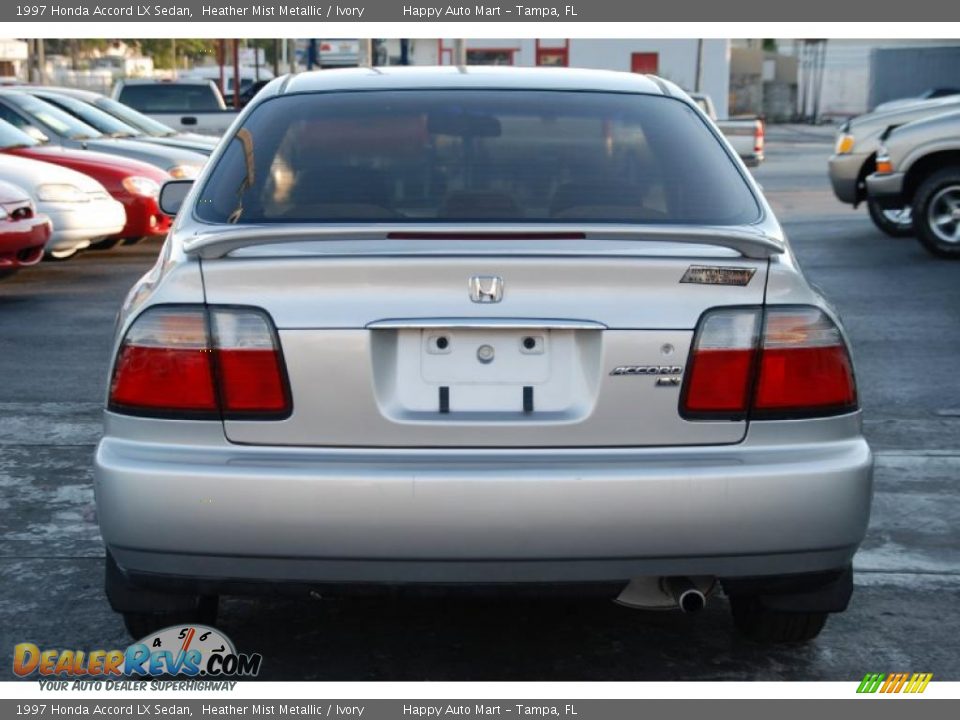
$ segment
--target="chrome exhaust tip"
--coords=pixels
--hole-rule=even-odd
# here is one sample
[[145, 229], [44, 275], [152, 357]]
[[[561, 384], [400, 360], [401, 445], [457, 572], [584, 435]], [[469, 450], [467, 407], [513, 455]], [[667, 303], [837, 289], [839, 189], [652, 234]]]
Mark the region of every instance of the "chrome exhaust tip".
[[702, 611], [706, 605], [706, 596], [686, 577], [671, 577], [663, 579], [664, 589], [670, 594], [681, 611], [687, 614], [693, 614]]

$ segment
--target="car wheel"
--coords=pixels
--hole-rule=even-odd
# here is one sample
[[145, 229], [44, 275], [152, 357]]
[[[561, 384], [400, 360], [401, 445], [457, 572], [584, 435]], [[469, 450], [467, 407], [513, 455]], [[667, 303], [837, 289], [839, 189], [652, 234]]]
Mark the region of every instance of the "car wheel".
[[44, 260], [49, 261], [63, 261], [71, 258], [77, 254], [79, 250], [75, 248], [64, 250], [60, 250], [46, 251], [44, 254]]
[[915, 197], [913, 212], [918, 238], [923, 246], [932, 254], [938, 257], [953, 259], [960, 259], [960, 168], [945, 168], [931, 175], [920, 186]]
[[734, 626], [741, 635], [756, 642], [769, 644], [778, 643], [797, 643], [809, 641], [817, 637], [824, 627], [828, 616], [827, 612], [788, 612], [766, 609], [756, 598], [748, 597], [734, 597], [730, 598]]
[[914, 230], [911, 207], [896, 209], [884, 209], [871, 198], [867, 203], [869, 215], [876, 227], [886, 234], [892, 237], [909, 237], [914, 235]]
[[110, 250], [117, 246], [123, 239], [115, 236], [114, 238], [107, 238], [99, 241], [93, 242], [90, 244], [89, 248], [95, 250]]
[[139, 639], [152, 634], [167, 627], [183, 624], [200, 624], [212, 626], [216, 624], [218, 605], [218, 596], [202, 596], [198, 598], [196, 609], [187, 611], [154, 613], [142, 612], [123, 612], [122, 615], [125, 628], [132, 638]]

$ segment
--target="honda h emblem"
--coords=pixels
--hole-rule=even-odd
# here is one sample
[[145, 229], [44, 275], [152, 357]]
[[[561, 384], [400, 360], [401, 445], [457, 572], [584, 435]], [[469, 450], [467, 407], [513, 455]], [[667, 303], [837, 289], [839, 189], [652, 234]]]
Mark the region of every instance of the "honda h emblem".
[[469, 282], [469, 290], [471, 301], [478, 303], [496, 303], [501, 301], [503, 296], [503, 281], [501, 277], [497, 276], [472, 276]]

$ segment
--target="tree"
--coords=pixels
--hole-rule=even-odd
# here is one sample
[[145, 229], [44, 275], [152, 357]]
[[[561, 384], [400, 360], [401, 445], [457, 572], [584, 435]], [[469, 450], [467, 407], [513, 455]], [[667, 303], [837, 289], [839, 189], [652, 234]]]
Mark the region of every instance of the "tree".
[[[125, 39], [124, 42], [131, 45], [136, 45], [144, 56], [151, 57], [156, 68], [165, 69], [171, 69], [175, 67], [172, 52], [172, 42], [168, 39], [151, 39]], [[182, 65], [182, 58], [186, 58], [195, 63], [201, 62], [207, 58], [216, 59], [216, 40], [210, 39], [193, 39], [177, 38], [176, 43], [176, 51], [178, 63], [178, 67]]]

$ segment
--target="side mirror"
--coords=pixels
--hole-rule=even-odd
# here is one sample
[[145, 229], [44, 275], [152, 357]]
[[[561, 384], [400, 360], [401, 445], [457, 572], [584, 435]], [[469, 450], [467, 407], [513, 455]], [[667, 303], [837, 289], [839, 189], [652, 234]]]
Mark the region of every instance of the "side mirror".
[[159, 205], [162, 212], [172, 217], [177, 215], [191, 189], [193, 184], [193, 180], [173, 180], [165, 182], [161, 189], [159, 197]]

